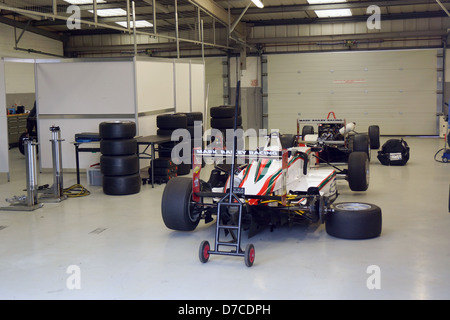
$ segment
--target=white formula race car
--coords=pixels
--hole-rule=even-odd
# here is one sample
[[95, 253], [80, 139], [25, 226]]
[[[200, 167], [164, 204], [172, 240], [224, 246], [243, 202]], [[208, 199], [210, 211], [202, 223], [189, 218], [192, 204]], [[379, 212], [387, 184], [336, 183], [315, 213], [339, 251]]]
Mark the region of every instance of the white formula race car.
[[[255, 256], [255, 250], [252, 244], [247, 245], [245, 250], [241, 249], [241, 230], [248, 230], [249, 238], [265, 227], [272, 227], [303, 221], [314, 223], [325, 223], [327, 233], [335, 237], [351, 239], [363, 239], [377, 237], [381, 232], [381, 209], [373, 204], [348, 202], [333, 205], [338, 195], [336, 185], [336, 171], [332, 168], [326, 168], [317, 165], [317, 161], [313, 156], [314, 150], [309, 147], [297, 147], [283, 148], [278, 133], [273, 133], [263, 149], [254, 151], [236, 151], [231, 166], [216, 165], [207, 182], [200, 180], [201, 158], [230, 156], [230, 151], [217, 149], [210, 150], [194, 150], [193, 178], [177, 177], [168, 182], [163, 192], [161, 208], [163, 221], [169, 229], [184, 231], [194, 231], [202, 218], [207, 222], [213, 221], [212, 216], [216, 216], [216, 237], [215, 246], [211, 247], [208, 241], [203, 241], [200, 246], [199, 257], [202, 262], [206, 262], [211, 254], [243, 256], [247, 266], [252, 266]], [[244, 164], [238, 167], [234, 165], [234, 159], [245, 159]], [[222, 250], [226, 247], [232, 250]]]

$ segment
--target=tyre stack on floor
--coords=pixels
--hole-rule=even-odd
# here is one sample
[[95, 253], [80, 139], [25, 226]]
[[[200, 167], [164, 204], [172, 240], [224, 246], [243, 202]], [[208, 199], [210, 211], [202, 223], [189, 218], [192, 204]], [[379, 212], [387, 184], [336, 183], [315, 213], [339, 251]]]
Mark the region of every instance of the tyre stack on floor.
[[[210, 120], [210, 124], [211, 128], [217, 129], [221, 132], [223, 137], [224, 145], [226, 145], [226, 141], [227, 137], [226, 133], [227, 129], [234, 129], [235, 113], [235, 106], [222, 105], [222, 106], [211, 107], [210, 110], [211, 119]], [[237, 125], [237, 129], [242, 129], [242, 124], [241, 109], [239, 106], [238, 110]]]
[[101, 156], [100, 161], [100, 168], [103, 175], [103, 193], [110, 195], [126, 195], [140, 193], [141, 183], [137, 143], [135, 138], [136, 132], [136, 126], [135, 122], [129, 121], [108, 121], [100, 123], [99, 127]]
[[[171, 135], [177, 129], [185, 129], [189, 132], [191, 139], [190, 141], [175, 141], [159, 144], [159, 156], [161, 160], [170, 160], [174, 161], [178, 159], [172, 159], [172, 149], [176, 146], [185, 150], [191, 150], [196, 145], [202, 146], [201, 137], [194, 139], [194, 134], [196, 130], [203, 135], [203, 124], [202, 126], [203, 116], [201, 112], [193, 112], [189, 113], [184, 113], [166, 114], [157, 116], [157, 135]], [[177, 176], [189, 174], [193, 163], [180, 163], [175, 166], [177, 166]], [[159, 162], [166, 167], [161, 168], [165, 170], [169, 164], [164, 161]], [[176, 155], [183, 158], [183, 153]], [[157, 175], [155, 171], [155, 180], [157, 179]], [[157, 169], [158, 173], [160, 171], [161, 167]], [[190, 156], [189, 159], [193, 159]], [[155, 169], [157, 168], [155, 164]]]

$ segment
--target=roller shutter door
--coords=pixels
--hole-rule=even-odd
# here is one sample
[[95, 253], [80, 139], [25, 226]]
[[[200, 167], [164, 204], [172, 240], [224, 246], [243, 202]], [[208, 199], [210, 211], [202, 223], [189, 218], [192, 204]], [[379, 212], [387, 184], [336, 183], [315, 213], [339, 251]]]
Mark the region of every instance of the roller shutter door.
[[365, 132], [369, 125], [378, 124], [382, 135], [436, 135], [437, 50], [404, 50], [396, 51], [315, 53], [268, 55], [268, 129], [279, 129], [283, 133], [292, 133], [296, 131], [296, 118], [324, 118], [332, 110], [338, 118], [344, 118], [357, 124], [356, 131]]

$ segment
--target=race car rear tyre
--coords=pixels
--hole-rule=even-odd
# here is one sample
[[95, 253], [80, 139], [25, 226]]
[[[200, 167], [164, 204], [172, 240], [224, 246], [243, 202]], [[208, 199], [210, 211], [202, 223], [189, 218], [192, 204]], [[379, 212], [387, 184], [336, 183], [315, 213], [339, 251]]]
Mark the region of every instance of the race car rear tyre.
[[379, 126], [377, 125], [376, 125], [369, 126], [368, 131], [368, 132], [370, 144], [370, 148], [373, 149], [379, 149], [380, 147], [380, 133]]
[[353, 152], [349, 154], [348, 163], [348, 173], [347, 178], [349, 186], [352, 191], [367, 191], [369, 184], [369, 160], [366, 152]]
[[353, 152], [365, 152], [368, 156], [370, 161], [370, 151], [369, 136], [366, 134], [357, 134], [354, 136], [353, 145]]
[[167, 228], [179, 231], [191, 231], [195, 229], [199, 223], [200, 219], [200, 215], [193, 212], [191, 204], [192, 196], [192, 178], [177, 177], [170, 180], [165, 187], [162, 197], [161, 206], [162, 218]]
[[210, 245], [208, 241], [205, 240], [201, 242], [199, 249], [199, 259], [202, 263], [206, 263], [209, 259], [210, 255], [209, 250], [210, 252]]
[[303, 140], [305, 136], [309, 134], [314, 134], [314, 127], [310, 125], [307, 125], [302, 128], [302, 134]]
[[378, 206], [366, 203], [345, 202], [336, 204], [333, 207], [333, 211], [328, 214], [325, 223], [327, 233], [334, 237], [345, 239], [368, 239], [377, 237], [381, 234], [382, 226], [382, 211]]

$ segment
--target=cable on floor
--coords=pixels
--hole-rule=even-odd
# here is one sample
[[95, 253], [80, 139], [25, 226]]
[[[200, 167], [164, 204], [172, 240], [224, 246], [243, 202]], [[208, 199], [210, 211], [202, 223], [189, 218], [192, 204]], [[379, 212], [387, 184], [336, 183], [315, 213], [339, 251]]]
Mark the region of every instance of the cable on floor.
[[81, 197], [90, 195], [90, 191], [80, 184], [75, 184], [67, 188], [63, 189], [63, 193], [68, 197], [73, 197], [71, 198], [77, 197]]

